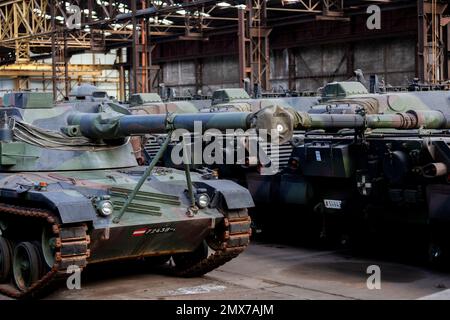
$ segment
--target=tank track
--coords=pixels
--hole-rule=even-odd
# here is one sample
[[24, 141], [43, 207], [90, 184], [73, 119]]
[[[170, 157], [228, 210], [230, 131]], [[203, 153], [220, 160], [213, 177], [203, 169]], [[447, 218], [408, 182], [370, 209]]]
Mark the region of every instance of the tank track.
[[221, 232], [213, 245], [209, 245], [216, 251], [212, 254], [186, 269], [182, 270], [177, 270], [175, 267], [175, 275], [183, 277], [196, 277], [201, 276], [219, 267], [233, 259], [243, 252], [250, 243], [251, 232], [251, 219], [246, 208], [238, 210], [228, 211], [223, 212], [224, 218], [221, 228]]
[[0, 284], [0, 293], [14, 299], [21, 299], [34, 296], [54, 280], [60, 279], [64, 279], [70, 276], [66, 271], [69, 266], [77, 266], [82, 270], [87, 264], [87, 260], [90, 254], [89, 247], [90, 239], [87, 233], [87, 226], [83, 224], [73, 225], [67, 227], [59, 225], [58, 221], [51, 211], [39, 209], [15, 206], [0, 203], [0, 214], [7, 216], [15, 216], [27, 218], [39, 219], [48, 224], [56, 237], [55, 262], [48, 272], [44, 275], [26, 291], [21, 291], [15, 288], [14, 284]]

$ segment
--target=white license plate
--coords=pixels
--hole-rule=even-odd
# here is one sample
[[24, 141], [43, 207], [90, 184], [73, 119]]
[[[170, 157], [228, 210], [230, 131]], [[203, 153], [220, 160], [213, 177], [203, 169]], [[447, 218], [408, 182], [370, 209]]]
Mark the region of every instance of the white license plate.
[[338, 210], [342, 209], [342, 201], [340, 200], [331, 200], [325, 199], [324, 202], [325, 207], [329, 209], [338, 209]]

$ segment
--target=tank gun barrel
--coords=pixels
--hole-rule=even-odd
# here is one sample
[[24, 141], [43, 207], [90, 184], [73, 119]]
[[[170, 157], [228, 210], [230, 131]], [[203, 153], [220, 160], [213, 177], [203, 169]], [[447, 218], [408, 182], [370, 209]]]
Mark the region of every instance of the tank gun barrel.
[[157, 115], [121, 115], [81, 113], [75, 113], [70, 115], [67, 120], [69, 127], [64, 129], [67, 135], [81, 135], [93, 139], [117, 139], [135, 135], [156, 134], [164, 133], [178, 129], [183, 129], [191, 132], [195, 132], [201, 123], [202, 131], [213, 129], [224, 131], [227, 129], [239, 129], [246, 130], [250, 129], [267, 130], [269, 134], [274, 130], [281, 136], [280, 141], [289, 135], [293, 126], [289, 113], [282, 108], [278, 107], [268, 107], [257, 112], [209, 113]]
[[346, 128], [365, 129], [417, 129], [421, 128], [430, 129], [450, 129], [450, 115], [445, 114], [440, 111], [410, 111], [402, 113], [390, 114], [372, 114], [368, 115], [352, 114], [311, 114], [289, 110], [293, 119], [294, 129], [302, 130], [309, 129], [342, 129]]

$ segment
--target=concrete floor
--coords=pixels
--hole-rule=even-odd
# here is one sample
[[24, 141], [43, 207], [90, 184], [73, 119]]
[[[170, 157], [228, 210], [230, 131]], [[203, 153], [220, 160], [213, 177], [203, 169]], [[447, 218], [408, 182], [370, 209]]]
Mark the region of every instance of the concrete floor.
[[[239, 299], [413, 299], [449, 299], [450, 295], [445, 289], [450, 287], [450, 273], [441, 273], [420, 267], [385, 261], [370, 260], [353, 257], [342, 251], [321, 251], [289, 246], [253, 243], [243, 255], [201, 278], [187, 279], [176, 278], [169, 275], [165, 266], [150, 270], [130, 263], [100, 266], [95, 266], [85, 271], [81, 290], [58, 289], [46, 299], [157, 299], [161, 300], [168, 299]], [[368, 276], [366, 270], [369, 265], [378, 265], [381, 269], [381, 290], [368, 290], [366, 283]]]

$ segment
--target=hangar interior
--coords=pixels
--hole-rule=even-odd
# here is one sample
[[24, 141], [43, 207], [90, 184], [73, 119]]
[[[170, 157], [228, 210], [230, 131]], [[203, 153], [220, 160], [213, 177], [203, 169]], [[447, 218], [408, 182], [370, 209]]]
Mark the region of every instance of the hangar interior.
[[[164, 88], [172, 88], [171, 97], [186, 98], [210, 96], [216, 88], [248, 86], [250, 93], [257, 84], [262, 93], [281, 94], [292, 93], [310, 95], [329, 81], [350, 79], [358, 68], [367, 75], [376, 74], [387, 87], [394, 88], [405, 86], [416, 78], [422, 83], [445, 84], [450, 75], [450, 28], [449, 7], [447, 1], [431, 0], [394, 0], [372, 1], [344, 0], [295, 0], [177, 1], [102, 1], [14, 0], [0, 2], [0, 92], [15, 90], [31, 90], [53, 92], [55, 100], [65, 99], [75, 84], [90, 83], [97, 85], [122, 101], [126, 100], [130, 93], [165, 92]], [[377, 13], [372, 4], [381, 8], [379, 26], [367, 27], [369, 17]], [[67, 26], [67, 20], [74, 23]]]
[[[450, 234], [450, 0], [0, 0], [0, 299], [37, 297], [53, 281], [68, 278], [71, 266], [83, 271], [83, 291], [63, 286], [49, 295], [50, 299], [389, 299], [450, 299]], [[192, 158], [184, 146], [209, 151], [210, 161], [188, 162]], [[183, 143], [178, 164], [170, 156]], [[371, 282], [371, 272], [382, 273], [382, 281]], [[257, 136], [264, 131], [274, 133], [265, 140]], [[217, 129], [212, 135], [202, 134], [209, 129]], [[235, 159], [239, 146], [243, 156]]]

